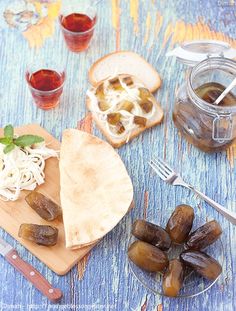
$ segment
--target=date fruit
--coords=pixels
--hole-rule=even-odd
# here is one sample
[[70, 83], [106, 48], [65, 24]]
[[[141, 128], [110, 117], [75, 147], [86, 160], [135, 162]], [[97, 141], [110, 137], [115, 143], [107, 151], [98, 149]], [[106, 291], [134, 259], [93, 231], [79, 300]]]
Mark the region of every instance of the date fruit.
[[134, 104], [132, 102], [125, 100], [121, 102], [118, 107], [119, 110], [124, 110], [130, 112], [131, 112], [134, 107]]
[[142, 87], [143, 88], [139, 88], [139, 96], [141, 99], [142, 100], [147, 100], [151, 95], [150, 91], [146, 88]]
[[182, 204], [183, 205], [178, 205], [174, 211], [169, 219], [166, 227], [166, 231], [167, 231], [172, 241], [178, 244], [185, 242], [188, 237], [189, 233], [191, 230], [193, 222], [194, 216], [194, 211], [192, 207], [188, 205]]
[[190, 249], [199, 250], [203, 249], [215, 242], [220, 236], [222, 233], [222, 229], [220, 225], [216, 220], [213, 220], [209, 222], [200, 227], [190, 234], [186, 242], [186, 247]]
[[107, 115], [107, 119], [108, 123], [112, 124], [110, 125], [116, 125], [119, 121], [120, 123], [121, 115], [120, 113], [110, 113]]
[[25, 199], [28, 204], [39, 216], [48, 221], [52, 221], [58, 217], [62, 214], [62, 211], [59, 205], [58, 205], [50, 199], [45, 196], [37, 191], [33, 191], [25, 197]]
[[153, 109], [153, 105], [152, 101], [148, 100], [142, 100], [139, 105], [140, 105], [140, 106], [144, 113], [148, 113]]
[[186, 265], [193, 269], [194, 270], [199, 274], [205, 278], [210, 280], [214, 280], [221, 274], [222, 270], [222, 268], [220, 264], [213, 258], [207, 254], [203, 252], [194, 250], [187, 250], [183, 252], [182, 252], [180, 256], [181, 261]]
[[132, 78], [129, 76], [123, 78], [123, 82], [128, 86], [134, 85], [132, 84], [134, 83]]
[[125, 128], [122, 123], [123, 122], [119, 122], [115, 125], [115, 129], [118, 134], [121, 134], [125, 132]]
[[102, 84], [104, 83], [100, 84], [97, 88], [95, 93], [98, 98], [103, 101], [105, 98], [104, 89], [104, 85]]
[[154, 272], [163, 271], [168, 265], [168, 258], [166, 254], [162, 251], [156, 247], [145, 242], [141, 241], [136, 241], [130, 245], [128, 251], [128, 256], [131, 261], [140, 268], [150, 272]]
[[139, 125], [141, 127], [145, 127], [147, 122], [147, 119], [143, 117], [139, 116], [134, 116], [134, 124]]
[[148, 222], [144, 220], [136, 220], [133, 225], [132, 228], [132, 233], [136, 238], [140, 240], [151, 244], [159, 248], [160, 249], [165, 251], [169, 249], [171, 245], [171, 240], [167, 232], [161, 227], [152, 223]]
[[19, 229], [18, 236], [25, 239], [35, 242], [37, 244], [47, 246], [52, 246], [56, 244], [57, 243], [58, 235], [58, 229], [54, 227], [45, 225], [27, 224], [21, 224], [20, 228]]
[[183, 283], [184, 279], [184, 266], [182, 262], [177, 259], [174, 259], [169, 262], [168, 270], [165, 272], [163, 280], [163, 292], [166, 296], [173, 297], [177, 297], [181, 288], [182, 288]]
[[103, 101], [98, 101], [98, 106], [101, 111], [105, 111], [109, 109], [110, 107], [108, 103], [106, 101], [102, 100]]
[[110, 78], [109, 82], [112, 87], [116, 90], [123, 90], [123, 88], [120, 81], [118, 77], [116, 77], [111, 79]]

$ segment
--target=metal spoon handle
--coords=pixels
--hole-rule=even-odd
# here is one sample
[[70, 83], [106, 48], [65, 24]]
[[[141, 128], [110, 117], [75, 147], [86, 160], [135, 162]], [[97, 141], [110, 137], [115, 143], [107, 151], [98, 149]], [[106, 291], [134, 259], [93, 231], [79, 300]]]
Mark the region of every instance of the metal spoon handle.
[[236, 86], [236, 77], [230, 84], [222, 93], [219, 97], [215, 100], [214, 105], [218, 105], [225, 96]]

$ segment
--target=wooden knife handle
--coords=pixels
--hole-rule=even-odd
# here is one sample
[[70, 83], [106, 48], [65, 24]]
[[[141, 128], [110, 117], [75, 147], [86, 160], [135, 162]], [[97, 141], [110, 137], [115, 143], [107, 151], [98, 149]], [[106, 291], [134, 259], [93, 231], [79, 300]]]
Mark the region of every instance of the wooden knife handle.
[[62, 293], [60, 289], [54, 288], [51, 285], [37, 270], [28, 263], [21, 259], [18, 254], [17, 251], [13, 249], [8, 253], [5, 257], [9, 263], [10, 263], [29, 281], [44, 295], [50, 299], [51, 301], [56, 302], [60, 300], [62, 296]]

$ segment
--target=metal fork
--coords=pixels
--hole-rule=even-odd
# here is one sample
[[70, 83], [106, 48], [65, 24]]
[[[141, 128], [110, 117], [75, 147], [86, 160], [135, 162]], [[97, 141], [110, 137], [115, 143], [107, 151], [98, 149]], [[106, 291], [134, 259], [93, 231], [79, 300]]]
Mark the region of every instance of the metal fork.
[[161, 179], [170, 184], [176, 186], [182, 186], [187, 188], [191, 190], [213, 207], [220, 213], [229, 221], [233, 224], [236, 225], [236, 213], [232, 212], [228, 210], [224, 207], [208, 197], [204, 194], [185, 182], [180, 175], [173, 170], [168, 164], [161, 159], [156, 157], [154, 157], [154, 158], [150, 160], [149, 164]]

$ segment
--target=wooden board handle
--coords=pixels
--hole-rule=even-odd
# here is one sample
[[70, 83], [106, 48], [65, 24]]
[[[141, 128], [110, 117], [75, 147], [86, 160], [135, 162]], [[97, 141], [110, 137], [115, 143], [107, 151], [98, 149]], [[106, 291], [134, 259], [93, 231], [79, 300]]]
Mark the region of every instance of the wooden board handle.
[[19, 256], [16, 250], [12, 249], [5, 257], [9, 263], [10, 263], [29, 281], [44, 295], [49, 299], [54, 302], [58, 302], [61, 298], [62, 297], [62, 293], [60, 289], [54, 288], [51, 285], [35, 268], [28, 263], [22, 260]]

